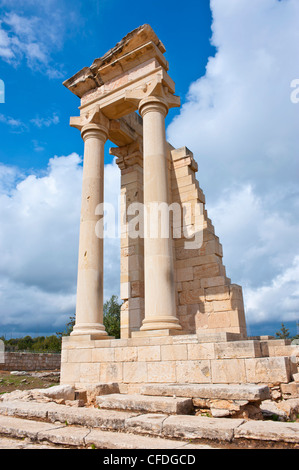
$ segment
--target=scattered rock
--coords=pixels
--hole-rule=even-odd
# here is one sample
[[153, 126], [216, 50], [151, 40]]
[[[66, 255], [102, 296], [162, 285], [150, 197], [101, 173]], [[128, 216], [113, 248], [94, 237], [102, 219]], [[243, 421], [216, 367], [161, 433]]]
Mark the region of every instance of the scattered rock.
[[287, 400], [283, 400], [279, 402], [275, 402], [268, 400], [264, 401], [261, 406], [261, 410], [264, 418], [276, 419], [279, 421], [291, 421], [296, 420], [299, 413], [299, 399], [289, 399]]
[[296, 420], [299, 414], [299, 399], [294, 399], [282, 400], [281, 402], [277, 403], [277, 406], [279, 410], [286, 413], [287, 417], [288, 420], [291, 421]]
[[286, 421], [287, 417], [286, 413], [282, 410], [278, 408], [277, 403], [270, 400], [264, 400], [261, 406], [261, 410], [262, 414], [265, 419], [271, 419], [279, 421]]
[[25, 371], [12, 371], [11, 370], [10, 375], [19, 376], [29, 375], [29, 373]]
[[293, 373], [293, 380], [297, 383], [299, 383], [299, 373], [295, 373], [294, 375]]
[[70, 385], [57, 385], [59, 386], [54, 386], [49, 388], [43, 389], [36, 389], [35, 392], [39, 393], [45, 397], [55, 400], [63, 399], [66, 400], [74, 400], [75, 398], [75, 387], [74, 387]]
[[85, 406], [85, 402], [84, 401], [79, 399], [80, 400], [67, 400], [65, 401], [65, 405], [75, 407], [83, 407]]
[[76, 398], [83, 400], [84, 400], [84, 396], [86, 396], [86, 401], [91, 404], [92, 403], [96, 404], [96, 397], [99, 396], [112, 394], [119, 393], [119, 387], [118, 383], [99, 383], [95, 384], [90, 384], [85, 386], [81, 389], [76, 391]]

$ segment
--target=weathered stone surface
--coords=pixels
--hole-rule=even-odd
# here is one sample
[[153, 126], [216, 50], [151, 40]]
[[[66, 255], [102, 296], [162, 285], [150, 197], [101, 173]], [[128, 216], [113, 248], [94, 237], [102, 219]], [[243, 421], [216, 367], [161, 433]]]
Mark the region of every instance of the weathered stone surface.
[[147, 413], [149, 414], [140, 415], [126, 420], [126, 428], [129, 432], [133, 432], [150, 434], [161, 435], [162, 431], [163, 421], [169, 416], [165, 414], [157, 414]]
[[261, 411], [264, 418], [278, 418], [279, 421], [285, 421], [287, 420], [287, 416], [286, 412], [281, 409], [277, 406], [277, 403], [270, 400], [266, 400], [262, 403], [261, 407]]
[[[212, 380], [214, 383], [223, 384], [232, 383], [241, 384], [247, 382], [246, 375], [244, 359], [235, 358], [229, 360], [227, 359], [211, 360]], [[252, 382], [255, 383], [254, 379]]]
[[88, 428], [84, 427], [78, 427], [72, 426], [70, 429], [66, 424], [66, 426], [49, 429], [41, 430], [39, 431], [37, 436], [38, 440], [45, 440], [52, 443], [56, 444], [72, 446], [76, 447], [85, 445], [85, 439], [90, 432]]
[[31, 441], [30, 438], [20, 438], [2, 437], [0, 441], [0, 449], [10, 449], [14, 450], [23, 449], [42, 449], [46, 450], [59, 449], [65, 449], [65, 446], [60, 446], [53, 444], [43, 442], [39, 442]]
[[283, 383], [280, 385], [281, 391], [284, 396], [288, 396], [294, 398], [295, 398], [299, 397], [299, 383], [295, 382], [289, 382], [291, 383], [283, 384]]
[[261, 357], [261, 350], [260, 345], [258, 341], [253, 341], [243, 340], [245, 341], [221, 342], [215, 344], [215, 354], [217, 359], [234, 358], [244, 358], [257, 357]]
[[86, 426], [94, 428], [121, 430], [125, 428], [125, 420], [136, 415], [136, 413], [130, 412], [125, 412], [110, 410], [101, 410], [93, 408], [74, 408], [61, 405], [57, 405], [57, 407], [48, 411], [48, 419], [52, 422], [59, 421], [63, 423], [67, 422], [69, 424]]
[[0, 434], [4, 434], [9, 435], [12, 437], [17, 437], [21, 438], [28, 437], [33, 440], [36, 439], [38, 434], [43, 431], [48, 431], [55, 428], [55, 433], [59, 427], [59, 425], [54, 425], [54, 424], [36, 421], [8, 416], [0, 416]]
[[236, 333], [227, 332], [219, 331], [218, 332], [214, 331], [198, 331], [197, 334], [198, 341], [201, 343], [212, 343], [223, 342], [236, 341], [240, 339], [240, 334]]
[[[93, 445], [97, 448], [114, 449], [186, 449], [186, 443], [182, 441], [177, 441], [166, 439], [143, 436], [131, 434], [117, 433], [96, 430], [92, 430], [85, 439], [86, 445]], [[193, 447], [195, 449], [210, 449], [210, 446], [198, 444]]]
[[25, 418], [40, 418], [44, 419], [48, 417], [49, 410], [52, 409], [52, 406], [60, 406], [53, 403], [47, 403], [47, 407], [45, 407], [44, 403], [39, 403], [32, 401], [33, 402], [19, 401], [2, 401], [0, 404], [0, 414], [3, 415], [13, 416], [13, 415]]
[[215, 384], [147, 384], [141, 387], [140, 393], [144, 395], [161, 396], [171, 396], [195, 398], [219, 399], [234, 400], [261, 401], [270, 398], [270, 392], [269, 387], [264, 385], [244, 384], [239, 385]]
[[[92, 445], [98, 448], [121, 449], [190, 448], [195, 449], [206, 448], [198, 444], [186, 444], [187, 439], [206, 439], [224, 441], [230, 441], [235, 438], [255, 439], [259, 441], [277, 441], [299, 443], [299, 423], [288, 423], [268, 421], [244, 421], [243, 419], [211, 418], [196, 416], [168, 416], [164, 414], [152, 414], [138, 415], [134, 413], [106, 410], [98, 410], [93, 408], [77, 409], [54, 403], [41, 403], [17, 401], [12, 402], [0, 402], [0, 434], [10, 437], [35, 439], [36, 443], [41, 442], [70, 447], [87, 447]], [[33, 419], [43, 417], [43, 422]], [[142, 434], [151, 434], [152, 437], [142, 436]], [[178, 441], [167, 441], [174, 438]]]
[[277, 402], [277, 406], [279, 410], [286, 413], [288, 420], [296, 420], [299, 415], [299, 398], [294, 398], [296, 399], [281, 400], [283, 401]]
[[[0, 448], [50, 448], [46, 443], [52, 443], [61, 447], [67, 446], [68, 448], [75, 447], [89, 447], [94, 446], [100, 449], [177, 449], [185, 448], [202, 449], [210, 449], [209, 445], [194, 444], [187, 446], [185, 441], [177, 441], [155, 437], [151, 437], [122, 433], [118, 433], [96, 429], [91, 430], [86, 427], [69, 426], [65, 425], [57, 425], [36, 421], [32, 421], [16, 418], [0, 416], [0, 433], [9, 436], [10, 439], [1, 437]], [[21, 441], [11, 438], [21, 438]], [[33, 444], [29, 439], [35, 440]]]
[[102, 409], [140, 411], [158, 413], [160, 412], [168, 414], [188, 414], [192, 412], [193, 408], [193, 404], [191, 399], [181, 398], [149, 396], [133, 395], [111, 394], [113, 395], [97, 397], [97, 405]]
[[218, 420], [211, 418], [196, 416], [170, 416], [163, 422], [163, 434], [169, 436], [177, 438], [194, 439], [205, 439], [231, 441], [234, 436], [234, 430], [243, 423], [243, 420], [229, 419]]
[[223, 409], [213, 408], [213, 406], [210, 410], [213, 417], [216, 418], [220, 418], [229, 417], [230, 415], [230, 411], [227, 409]]
[[95, 401], [97, 396], [101, 395], [105, 395], [115, 393], [119, 393], [119, 388], [118, 383], [100, 383], [96, 384], [88, 384], [82, 388], [86, 391], [86, 397], [88, 402], [92, 402]]
[[45, 389], [37, 389], [36, 391], [46, 397], [52, 399], [57, 400], [55, 399], [74, 400], [75, 398], [75, 387], [74, 387], [70, 385], [60, 385], [52, 387]]
[[26, 401], [31, 400], [48, 401], [61, 400], [59, 399], [68, 400], [75, 400], [75, 387], [68, 385], [59, 385], [43, 389], [39, 389], [25, 390], [23, 391], [17, 390], [13, 392], [4, 394], [0, 399], [0, 401], [5, 401], [22, 400]]
[[264, 357], [262, 358], [254, 358], [244, 359], [245, 363], [247, 381], [253, 383], [288, 383], [291, 378], [291, 374], [290, 361], [289, 357]]
[[49, 370], [53, 371], [59, 369], [61, 360], [61, 355], [57, 353], [41, 353], [19, 352], [10, 352], [6, 351], [4, 356], [5, 362], [1, 365], [1, 369], [4, 370], [16, 372], [28, 371]]
[[234, 435], [235, 433], [235, 438], [241, 438], [256, 439], [266, 441], [281, 441], [288, 442], [299, 443], [299, 423], [284, 423], [269, 421], [248, 421], [240, 426], [235, 428]]

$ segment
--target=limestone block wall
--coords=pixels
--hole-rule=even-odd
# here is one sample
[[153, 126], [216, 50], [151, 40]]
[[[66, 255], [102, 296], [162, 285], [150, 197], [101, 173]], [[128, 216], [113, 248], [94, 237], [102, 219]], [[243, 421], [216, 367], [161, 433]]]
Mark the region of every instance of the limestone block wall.
[[[223, 255], [222, 246], [205, 209], [205, 197], [196, 177], [198, 167], [192, 153], [185, 147], [176, 150], [168, 143], [169, 151], [169, 204], [178, 203], [183, 214], [183, 206], [189, 203], [194, 209], [196, 203], [200, 203], [203, 217], [203, 233], [201, 247], [194, 249], [186, 249], [185, 242], [191, 240], [183, 236], [183, 230], [194, 230], [195, 212], [186, 212], [184, 217], [179, 221], [175, 218], [171, 219], [173, 238], [173, 248], [175, 272], [177, 316], [184, 332], [202, 334], [223, 332], [239, 334], [241, 339], [247, 336], [242, 288], [232, 282], [226, 275], [226, 270], [222, 261]], [[127, 229], [127, 223], [137, 214], [127, 215], [127, 209], [132, 202], [143, 203], [143, 168], [142, 145], [139, 143], [114, 150], [121, 173], [121, 283], [120, 296], [123, 301], [121, 309], [121, 338], [130, 338], [131, 332], [140, 330], [144, 316], [144, 242], [142, 237], [132, 238]]]
[[[183, 148], [171, 150], [172, 160], [171, 192], [172, 196], [172, 202], [177, 202], [181, 204], [191, 203], [194, 208], [196, 203], [200, 203], [202, 210], [203, 234], [201, 247], [194, 249], [185, 249], [186, 237], [180, 238], [174, 238], [175, 248], [175, 260], [178, 300], [177, 311], [180, 322], [184, 330], [191, 333], [196, 331], [200, 333], [217, 332], [223, 331], [240, 334], [240, 338], [247, 338], [242, 288], [235, 284], [231, 284], [231, 280], [226, 275], [226, 270], [222, 261], [223, 255], [222, 246], [215, 232], [214, 228], [205, 208], [205, 197], [196, 177], [198, 168], [192, 153], [184, 146]], [[184, 222], [183, 228], [194, 227], [195, 217], [192, 213]]]
[[268, 350], [265, 342], [250, 340], [223, 342], [199, 342], [196, 335], [186, 335], [134, 338], [114, 340], [98, 340], [86, 335], [79, 337], [64, 337], [61, 371], [61, 384], [103, 383], [116, 382], [120, 384], [122, 392], [138, 393], [140, 386], [145, 383], [214, 383], [222, 384], [245, 383], [261, 383], [270, 384], [288, 383], [297, 371], [296, 356], [299, 357], [299, 347], [287, 347], [283, 341], [274, 345], [270, 344], [268, 349], [276, 347], [276, 352], [281, 354], [274, 357], [262, 355]]
[[142, 237], [133, 238], [127, 230], [127, 224], [136, 214], [128, 215], [128, 207], [133, 203], [143, 203], [143, 176], [142, 159], [138, 159], [130, 160], [122, 158], [118, 158], [117, 163], [121, 171], [121, 242], [120, 283], [120, 296], [123, 301], [121, 308], [121, 338], [129, 338], [132, 331], [138, 331], [141, 327], [144, 316], [144, 243]]
[[25, 371], [48, 370], [53, 370], [60, 369], [61, 363], [61, 354], [57, 353], [41, 353], [19, 352], [5, 352], [5, 360], [4, 364], [0, 364], [0, 370], [10, 371], [14, 370]]

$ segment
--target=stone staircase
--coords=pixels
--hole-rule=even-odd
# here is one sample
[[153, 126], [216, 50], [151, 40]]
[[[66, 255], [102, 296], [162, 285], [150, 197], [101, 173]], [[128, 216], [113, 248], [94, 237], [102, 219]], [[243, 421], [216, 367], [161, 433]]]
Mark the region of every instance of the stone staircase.
[[[3, 395], [0, 402], [0, 448], [2, 439], [30, 439], [31, 443], [80, 448], [118, 449], [179, 449], [226, 448], [244, 446], [261, 448], [267, 446], [292, 448], [299, 446], [299, 422], [279, 422], [247, 419], [245, 407], [254, 407], [257, 411], [263, 402], [269, 398], [271, 392], [267, 386], [247, 384], [243, 385], [195, 384], [144, 384], [140, 394], [111, 393], [117, 391], [117, 384], [99, 384], [79, 389], [69, 386], [61, 386]], [[199, 411], [207, 401], [211, 409], [228, 411], [227, 417], [214, 417], [213, 413], [203, 416]], [[100, 396], [99, 391], [106, 393]]]
[[269, 387], [250, 384], [238, 385], [202, 384], [145, 384], [141, 389], [139, 394], [128, 394], [114, 393], [107, 395], [96, 396], [96, 403], [99, 409], [104, 409], [130, 411], [148, 413], [164, 413], [170, 415], [197, 415], [202, 413], [206, 414], [208, 413], [215, 417], [223, 416], [232, 416], [236, 415], [242, 417], [252, 415], [254, 410], [254, 417], [261, 413], [259, 407], [262, 401], [271, 398]]

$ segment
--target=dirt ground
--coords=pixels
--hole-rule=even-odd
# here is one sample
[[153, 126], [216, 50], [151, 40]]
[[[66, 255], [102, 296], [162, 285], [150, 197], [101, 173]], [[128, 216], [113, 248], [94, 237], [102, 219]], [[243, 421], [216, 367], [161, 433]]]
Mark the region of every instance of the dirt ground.
[[[18, 390], [26, 390], [40, 388], [47, 388], [51, 386], [59, 384], [59, 376], [57, 373], [58, 371], [48, 371], [28, 372], [24, 372], [23, 375], [12, 375], [10, 371], [0, 371], [0, 395], [4, 393], [11, 392]], [[55, 372], [55, 375], [51, 374]]]

